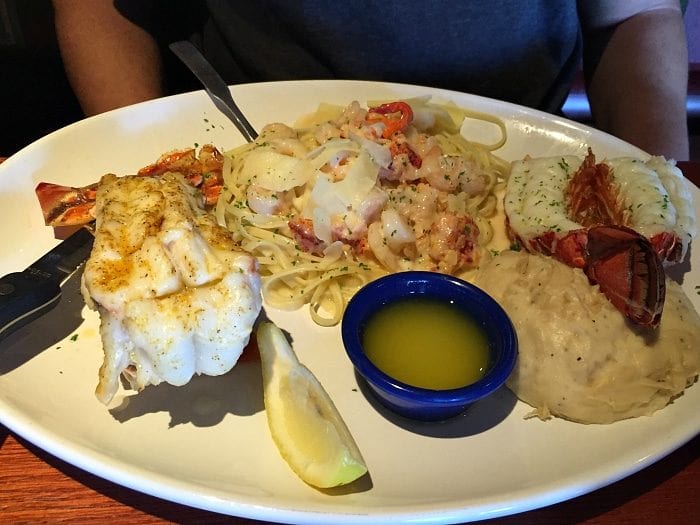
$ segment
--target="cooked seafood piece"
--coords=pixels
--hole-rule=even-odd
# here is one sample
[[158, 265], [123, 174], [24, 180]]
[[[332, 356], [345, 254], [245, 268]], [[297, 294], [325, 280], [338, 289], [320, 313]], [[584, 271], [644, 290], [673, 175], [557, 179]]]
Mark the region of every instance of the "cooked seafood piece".
[[664, 265], [682, 261], [696, 232], [696, 220], [689, 186], [674, 162], [656, 156], [646, 161], [629, 158], [611, 159], [598, 164], [591, 150], [584, 159], [572, 156], [527, 159], [513, 163], [504, 201], [508, 232], [512, 240], [529, 251], [551, 255], [569, 265], [583, 269], [591, 281], [600, 284], [602, 290], [615, 305], [635, 323], [654, 326], [658, 324], [664, 301]]
[[583, 269], [590, 282], [598, 285], [601, 291], [615, 307], [634, 323], [644, 326], [657, 327], [660, 321], [665, 301], [666, 277], [659, 257], [647, 239], [630, 229], [618, 226], [595, 226], [586, 231], [586, 264]]
[[507, 250], [481, 265], [474, 282], [494, 297], [506, 310], [516, 329], [519, 346], [518, 362], [506, 384], [520, 399], [535, 408], [530, 415], [545, 419], [556, 416], [583, 423], [609, 423], [627, 418], [650, 415], [666, 406], [695, 383], [700, 371], [700, 317], [680, 286], [672, 280], [667, 281], [667, 297], [664, 315], [657, 329], [630, 325], [580, 270], [563, 264], [550, 257]]
[[[172, 151], [164, 154], [154, 163], [139, 170], [137, 174], [141, 176], [156, 176], [170, 172], [180, 173], [190, 185], [199, 189], [205, 206], [212, 206], [216, 203], [223, 185], [222, 174], [223, 156], [213, 145], [203, 145], [198, 153], [194, 148]], [[34, 188], [47, 226], [56, 227], [85, 225], [95, 220], [95, 202], [97, 182], [84, 187], [73, 187], [46, 182], [41, 182]]]
[[303, 251], [322, 258], [325, 252], [340, 245], [356, 259], [378, 264], [383, 270], [393, 271], [421, 269], [461, 275], [477, 267], [492, 233], [489, 220], [497, 208], [493, 189], [506, 173], [508, 166], [459, 135], [457, 126], [433, 131], [436, 115], [426, 115], [426, 108], [416, 103], [417, 110], [424, 113], [423, 122], [416, 122], [414, 110], [407, 101], [393, 101], [364, 109], [354, 100], [333, 118], [313, 127], [292, 128], [280, 123], [265, 125], [254, 146], [246, 145], [234, 154], [231, 173], [220, 211], [219, 222], [229, 219], [236, 230], [243, 221], [257, 227], [274, 224], [276, 231], [290, 239]]
[[82, 187], [72, 187], [45, 182], [40, 182], [35, 190], [44, 218], [45, 224], [49, 226], [76, 226], [88, 224], [94, 220], [94, 207], [97, 183]]
[[86, 303], [100, 313], [101, 321], [100, 332], [104, 348], [104, 361], [100, 370], [96, 396], [107, 404], [117, 391], [121, 374], [136, 391], [163, 381], [178, 386], [187, 383], [194, 374], [220, 375], [230, 370], [236, 363], [249, 339], [255, 321], [261, 309], [260, 281], [255, 259], [239, 250], [226, 230], [218, 225], [213, 217], [200, 206], [198, 193], [180, 174], [166, 173], [158, 177], [105, 175], [99, 183], [96, 199], [96, 229], [94, 246], [83, 273], [82, 288]]

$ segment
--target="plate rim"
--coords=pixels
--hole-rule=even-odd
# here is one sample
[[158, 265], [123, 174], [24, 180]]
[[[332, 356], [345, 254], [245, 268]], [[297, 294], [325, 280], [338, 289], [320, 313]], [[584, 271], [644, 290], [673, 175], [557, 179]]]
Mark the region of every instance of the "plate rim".
[[[42, 435], [40, 427], [16, 414], [8, 421], [7, 416], [12, 410], [6, 405], [0, 388], [0, 421], [9, 429], [40, 448], [66, 462], [93, 474], [123, 486], [148, 494], [193, 507], [225, 513], [227, 508], [236, 511], [235, 515], [252, 518], [294, 522], [300, 519], [309, 522], [328, 523], [330, 518], [335, 523], [351, 523], [370, 522], [379, 518], [406, 519], [478, 519], [493, 518], [531, 510], [570, 499], [617, 481], [647, 467], [671, 453], [700, 434], [700, 418], [695, 426], [688, 423], [689, 430], [668, 446], [637, 461], [632, 468], [616, 476], [596, 480], [597, 484], [569, 488], [576, 494], [568, 494], [564, 489], [539, 495], [539, 497], [523, 496], [514, 509], [502, 510], [503, 502], [499, 500], [486, 505], [475, 515], [458, 513], [467, 509], [454, 508], [438, 511], [398, 514], [394, 513], [377, 515], [312, 513], [270, 508], [266, 508], [263, 514], [254, 502], [235, 503], [230, 500], [215, 502], [212, 507], [202, 506], [201, 502], [186, 497], [186, 491], [162, 495], [136, 483], [127, 476], [124, 480], [123, 471], [100, 461], [102, 456], [87, 454], [87, 461], [81, 464], [70, 444], [58, 439], [46, 441], [46, 434]], [[136, 111], [154, 104], [172, 103], [187, 97], [206, 98], [204, 90], [196, 90], [191, 92], [146, 102], [115, 110], [70, 124], [26, 146], [8, 158], [0, 167], [0, 191], [4, 171], [11, 171], [16, 163], [21, 162], [23, 157], [70, 129], [82, 126], [94, 119], [110, 119], [127, 111]], [[606, 135], [606, 139], [623, 145], [628, 149], [633, 148], [645, 155], [641, 150], [589, 126], [571, 121], [563, 117], [552, 116], [537, 110], [473, 95], [406, 84], [379, 83], [390, 86], [394, 85], [406, 89], [426, 90], [442, 95], [466, 96], [473, 100], [481, 100], [503, 107], [516, 113], [550, 120], [554, 118], [584, 132], [592, 133], [597, 136]], [[353, 84], [374, 85], [378, 83], [370, 81], [327, 80], [323, 81], [303, 80], [299, 81], [278, 81], [259, 84], [244, 84], [230, 87], [234, 92], [268, 85], [277, 88], [285, 84], [342, 84], [349, 86]], [[700, 192], [693, 186], [694, 198], [697, 204]], [[495, 507], [501, 508], [500, 514]]]

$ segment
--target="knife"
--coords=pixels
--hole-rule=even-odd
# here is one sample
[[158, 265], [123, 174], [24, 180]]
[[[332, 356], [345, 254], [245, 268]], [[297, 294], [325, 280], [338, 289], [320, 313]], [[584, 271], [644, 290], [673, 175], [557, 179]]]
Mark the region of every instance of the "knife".
[[214, 68], [194, 44], [186, 40], [172, 43], [168, 46], [200, 81], [216, 107], [231, 120], [248, 142], [253, 142], [258, 136], [257, 132], [234, 101], [229, 88]]
[[19, 328], [41, 316], [53, 308], [58, 302], [61, 296], [61, 283], [74, 272], [88, 257], [92, 248], [94, 236], [88, 229], [81, 228], [23, 271], [10, 273], [0, 278], [0, 340]]

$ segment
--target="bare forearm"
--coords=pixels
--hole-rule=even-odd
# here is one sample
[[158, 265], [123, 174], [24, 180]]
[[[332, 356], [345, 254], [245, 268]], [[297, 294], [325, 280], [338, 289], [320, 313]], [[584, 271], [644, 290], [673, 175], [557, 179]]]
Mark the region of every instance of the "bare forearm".
[[160, 56], [156, 43], [145, 31], [124, 18], [115, 10], [111, 0], [54, 0], [56, 32], [67, 75], [85, 113], [91, 115], [145, 100], [162, 96]]
[[651, 153], [681, 160], [688, 159], [688, 141], [686, 107], [688, 63], [686, 42], [682, 19], [678, 12], [662, 9], [631, 17], [617, 26], [605, 48], [594, 72], [589, 78], [589, 95], [594, 119], [599, 127]]

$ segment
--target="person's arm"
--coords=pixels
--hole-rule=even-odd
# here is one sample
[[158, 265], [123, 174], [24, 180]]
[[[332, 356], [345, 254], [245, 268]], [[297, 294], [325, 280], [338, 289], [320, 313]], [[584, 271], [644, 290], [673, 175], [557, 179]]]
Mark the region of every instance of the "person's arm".
[[148, 33], [125, 18], [116, 10], [112, 0], [53, 0], [57, 38], [67, 76], [86, 115], [92, 115], [134, 103], [159, 97], [163, 94], [161, 74], [162, 70], [160, 56], [156, 42]]
[[598, 127], [640, 147], [651, 154], [661, 155], [678, 160], [687, 160], [689, 151], [686, 110], [688, 71], [687, 43], [681, 11], [677, 0], [583, 0], [580, 5], [584, 34], [585, 57], [584, 67], [588, 85], [588, 93], [594, 120]]

